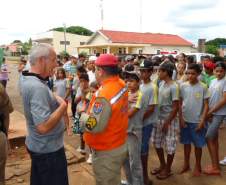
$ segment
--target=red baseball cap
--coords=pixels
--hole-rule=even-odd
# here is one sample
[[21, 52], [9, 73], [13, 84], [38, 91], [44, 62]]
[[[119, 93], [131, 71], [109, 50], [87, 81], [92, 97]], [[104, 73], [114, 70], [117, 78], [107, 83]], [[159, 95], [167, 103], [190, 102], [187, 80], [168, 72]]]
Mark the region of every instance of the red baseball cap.
[[208, 69], [212, 69], [212, 71], [215, 67], [215, 63], [211, 62], [213, 61], [208, 60], [204, 62], [204, 67]]
[[95, 62], [95, 65], [98, 66], [117, 66], [118, 64], [118, 58], [115, 56], [111, 54], [101, 54], [97, 59]]

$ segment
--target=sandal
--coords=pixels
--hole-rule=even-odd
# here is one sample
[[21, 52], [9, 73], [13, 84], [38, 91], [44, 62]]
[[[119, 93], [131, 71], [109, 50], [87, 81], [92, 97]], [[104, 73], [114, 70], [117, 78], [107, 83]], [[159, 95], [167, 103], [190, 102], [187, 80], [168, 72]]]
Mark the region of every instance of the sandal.
[[174, 174], [171, 172], [167, 174], [161, 175], [162, 174], [158, 174], [156, 177], [158, 178], [156, 179], [163, 180], [164, 180], [168, 178]]
[[210, 176], [220, 176], [221, 174], [220, 170], [212, 168], [207, 168], [209, 169], [205, 169], [203, 173]]
[[153, 175], [156, 175], [160, 173], [162, 169], [160, 168], [155, 168], [155, 169], [151, 171], [152, 176]]

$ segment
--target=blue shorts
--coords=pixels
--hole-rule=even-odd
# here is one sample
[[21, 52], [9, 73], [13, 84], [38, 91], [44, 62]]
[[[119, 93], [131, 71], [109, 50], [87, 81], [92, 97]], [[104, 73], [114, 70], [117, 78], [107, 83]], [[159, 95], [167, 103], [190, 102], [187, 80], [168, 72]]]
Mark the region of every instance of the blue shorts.
[[154, 125], [150, 124], [145, 126], [142, 128], [142, 140], [141, 151], [141, 155], [145, 155], [148, 154], [149, 150], [149, 144], [152, 131], [153, 127], [153, 126]]
[[195, 147], [202, 148], [206, 143], [205, 137], [206, 133], [206, 128], [204, 128], [198, 132], [195, 131], [198, 125], [198, 123], [190, 123], [186, 122], [187, 127], [181, 129], [180, 134], [180, 142], [183, 144], [189, 144], [193, 143]]

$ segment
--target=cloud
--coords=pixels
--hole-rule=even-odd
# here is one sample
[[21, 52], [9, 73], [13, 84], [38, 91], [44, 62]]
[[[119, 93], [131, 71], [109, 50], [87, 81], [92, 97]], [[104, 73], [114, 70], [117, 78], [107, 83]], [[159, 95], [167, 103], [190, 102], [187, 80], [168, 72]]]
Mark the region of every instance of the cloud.
[[211, 21], [206, 20], [196, 21], [186, 21], [182, 19], [180, 21], [180, 19], [174, 22], [174, 24], [175, 26], [187, 29], [191, 29], [191, 28], [195, 30], [198, 29], [205, 29], [207, 28], [220, 26], [226, 23], [223, 21], [213, 21], [209, 20]]
[[180, 11], [184, 11], [184, 10], [188, 11], [197, 10], [210, 9], [216, 7], [218, 2], [220, 1], [218, 0], [187, 0], [189, 1], [184, 1], [185, 3], [180, 7]]

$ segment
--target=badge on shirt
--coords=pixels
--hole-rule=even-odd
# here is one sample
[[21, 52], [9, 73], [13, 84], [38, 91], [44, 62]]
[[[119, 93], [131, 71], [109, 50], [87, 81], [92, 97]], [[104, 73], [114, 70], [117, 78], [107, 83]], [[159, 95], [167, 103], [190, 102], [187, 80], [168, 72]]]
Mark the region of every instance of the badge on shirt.
[[94, 129], [97, 124], [96, 118], [94, 117], [89, 117], [86, 123], [86, 128], [91, 131]]
[[198, 92], [194, 94], [196, 95], [194, 96], [198, 99], [201, 98], [201, 94]]
[[95, 102], [93, 106], [93, 113], [97, 115], [101, 113], [103, 110], [103, 104], [100, 102]]

